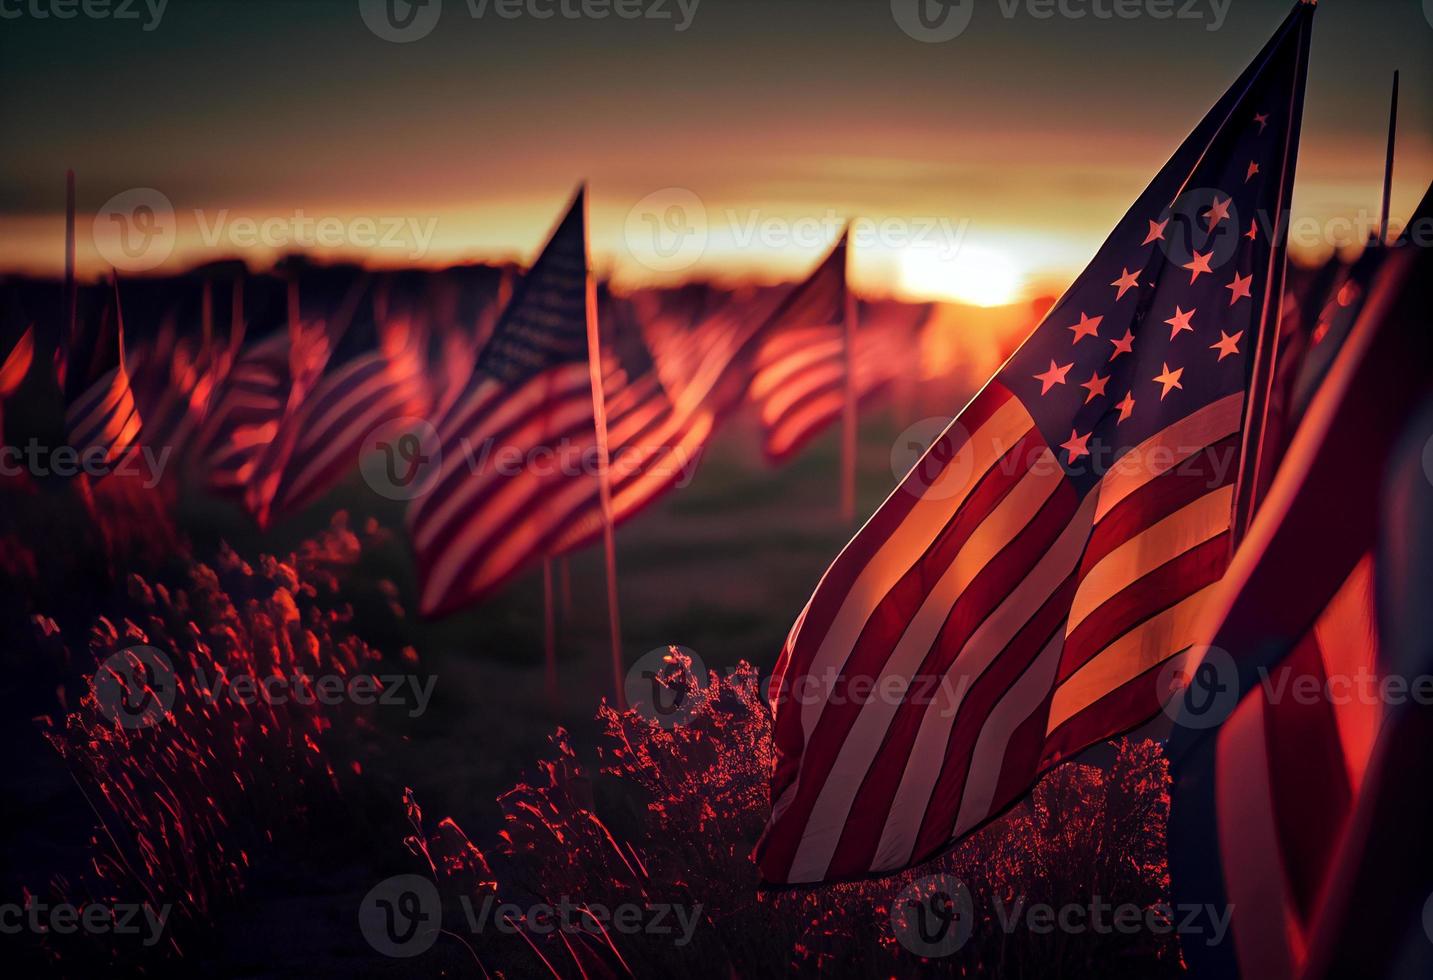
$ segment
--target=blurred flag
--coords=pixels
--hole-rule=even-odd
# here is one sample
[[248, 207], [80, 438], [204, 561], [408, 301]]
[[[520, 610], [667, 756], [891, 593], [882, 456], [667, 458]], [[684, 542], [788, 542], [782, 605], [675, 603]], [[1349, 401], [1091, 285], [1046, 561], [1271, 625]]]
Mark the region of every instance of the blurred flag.
[[[569, 465], [552, 457], [550, 442], [568, 433], [582, 440], [594, 427], [587, 344], [588, 280], [584, 189], [579, 192], [504, 310], [466, 385], [437, 424], [438, 462], [408, 509], [407, 522], [420, 576], [420, 608], [425, 615], [442, 615], [475, 601], [509, 579], [555, 530], [541, 515], [554, 481]], [[534, 449], [544, 456], [543, 472], [532, 466]]]
[[1031, 336], [936, 442], [829, 568], [787, 639], [773, 680], [776, 762], [771, 785], [772, 816], [756, 852], [762, 877], [768, 883], [808, 883], [896, 871], [939, 853], [1019, 800], [1044, 770], [1100, 740], [1141, 725], [1161, 710], [1157, 678], [1193, 642], [1195, 622], [1227, 564], [1246, 390], [1281, 295], [1284, 251], [1269, 235], [1284, 227], [1296, 157], [1312, 6], [1300, 5], [1120, 221], [1094, 260]]
[[[1209, 609], [1197, 656], [1185, 666], [1187, 691], [1169, 749], [1175, 781], [1170, 828], [1171, 873], [1176, 901], [1232, 909], [1232, 938], [1221, 945], [1186, 941], [1184, 953], [1199, 976], [1303, 977], [1312, 947], [1327, 940], [1348, 897], [1330, 885], [1337, 862], [1359, 863], [1354, 830], [1389, 709], [1379, 694], [1378, 679], [1405, 671], [1385, 651], [1374, 597], [1413, 589], [1426, 594], [1427, 580], [1386, 579], [1389, 542], [1401, 549], [1405, 531], [1386, 501], [1391, 459], [1410, 406], [1433, 391], [1433, 341], [1426, 328], [1433, 268], [1428, 249], [1403, 246], [1386, 252], [1361, 314], [1312, 401], [1268, 496]], [[1410, 898], [1368, 891], [1358, 900], [1403, 918]], [[1432, 196], [1419, 208], [1426, 221]]]
[[271, 512], [274, 516], [295, 511], [330, 489], [347, 471], [355, 469], [366, 440], [375, 430], [406, 417], [421, 417], [428, 410], [428, 383], [424, 361], [425, 339], [409, 318], [390, 318], [381, 322], [366, 316], [342, 333], [320, 379], [288, 422], [293, 428], [294, 444], [274, 487]]
[[65, 361], [65, 426], [68, 445], [83, 457], [100, 454], [106, 465], [115, 463], [135, 444], [141, 428], [141, 421], [124, 358], [124, 329], [116, 280], [112, 302], [105, 307], [98, 330], [91, 333], [80, 328], [71, 339]]
[[203, 461], [203, 476], [209, 490], [241, 501], [257, 474], [260, 461], [267, 447], [276, 436], [285, 401], [285, 382], [288, 370], [289, 338], [286, 330], [280, 329], [248, 346], [240, 352], [217, 394], [197, 442]]
[[219, 349], [211, 342], [201, 344], [193, 338], [178, 338], [174, 316], [169, 316], [162, 322], [159, 333], [148, 342], [132, 345], [126, 361], [142, 423], [138, 440], [157, 461], [163, 460], [165, 472], [178, 472], [172, 461], [183, 456], [189, 448], [206, 413], [216, 365], [212, 359]]
[[[847, 363], [843, 325], [838, 324], [792, 327], [776, 333], [764, 344], [757, 359], [757, 369], [750, 388], [750, 397], [757, 403], [765, 435], [763, 450], [772, 463], [784, 463], [841, 415], [844, 403]], [[853, 357], [855, 393], [860, 403], [868, 400], [910, 369], [919, 330], [931, 311], [928, 305], [887, 302], [861, 305]]]

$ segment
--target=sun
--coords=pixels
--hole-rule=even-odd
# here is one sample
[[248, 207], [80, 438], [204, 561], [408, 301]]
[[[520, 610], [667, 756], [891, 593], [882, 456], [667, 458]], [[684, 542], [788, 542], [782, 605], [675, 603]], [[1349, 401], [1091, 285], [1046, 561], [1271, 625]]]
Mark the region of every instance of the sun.
[[1020, 275], [1015, 265], [1005, 253], [994, 249], [964, 244], [953, 250], [932, 247], [910, 248], [901, 255], [899, 275], [901, 288], [913, 297], [946, 300], [984, 307], [1005, 305], [1018, 299]]

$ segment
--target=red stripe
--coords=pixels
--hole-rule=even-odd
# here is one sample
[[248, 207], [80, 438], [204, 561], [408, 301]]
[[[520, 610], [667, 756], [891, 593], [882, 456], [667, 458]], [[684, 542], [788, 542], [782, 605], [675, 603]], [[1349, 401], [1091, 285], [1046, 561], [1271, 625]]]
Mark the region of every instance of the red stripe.
[[[1031, 432], [992, 468], [919, 560], [914, 563], [878, 605], [863, 628], [840, 673], [844, 679], [879, 677], [903, 631], [950, 563], [991, 512], [1025, 474], [1025, 470], [1000, 465], [1009, 459], [1028, 466], [1034, 455], [1029, 448], [1043, 444], [1038, 434]], [[844, 696], [839, 704], [825, 704], [805, 751], [797, 796], [781, 816], [780, 825], [789, 831], [776, 837], [764, 862], [786, 876], [817, 798], [863, 706]], [[978, 587], [981, 578], [1003, 578], [992, 561], [956, 602], [956, 609], [973, 602], [981, 607], [976, 624], [988, 614], [988, 600]], [[889, 797], [868, 797], [862, 794], [863, 805], [853, 816], [878, 812], [882, 824], [889, 805]], [[941, 646], [940, 641], [923, 659], [921, 674], [943, 671], [943, 667], [925, 669]], [[901, 712], [912, 709], [916, 725], [922, 707], [906, 703], [898, 709], [897, 722]], [[885, 801], [884, 807], [866, 805], [877, 798]], [[958, 646], [947, 651], [952, 659]], [[1007, 549], [1017, 547], [1019, 537]], [[1000, 588], [1011, 584], [1001, 579]], [[873, 828], [878, 840], [880, 827]]]
[[1086, 617], [1066, 639], [1056, 683], [1062, 683], [1086, 663], [1127, 632], [1207, 586], [1219, 581], [1227, 567], [1230, 553], [1230, 533], [1225, 531], [1160, 566], [1117, 593]]
[[[1281, 665], [1269, 673], [1269, 691], [1283, 690], [1283, 696], [1267, 704], [1264, 715], [1271, 792], [1271, 806], [1286, 870], [1287, 894], [1307, 924], [1317, 907], [1324, 883], [1353, 804], [1333, 707], [1324, 695], [1325, 670], [1318, 643], [1311, 632]], [[1310, 677], [1319, 683], [1318, 697], [1298, 696], [1295, 684], [1307, 684]]]

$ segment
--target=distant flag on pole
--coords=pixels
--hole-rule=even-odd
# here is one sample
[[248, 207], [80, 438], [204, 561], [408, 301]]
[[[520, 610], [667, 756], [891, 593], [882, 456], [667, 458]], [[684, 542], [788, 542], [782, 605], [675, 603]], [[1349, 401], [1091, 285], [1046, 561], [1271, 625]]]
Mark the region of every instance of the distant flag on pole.
[[[526, 452], [568, 432], [587, 434], [593, 427], [592, 393], [588, 372], [587, 320], [588, 286], [584, 191], [580, 190], [500, 317], [466, 385], [437, 424], [438, 463], [409, 507], [406, 520], [420, 573], [420, 608], [425, 615], [443, 615], [480, 599], [508, 579], [554, 530], [534, 518], [546, 498], [545, 482], [553, 477], [527, 466]], [[487, 455], [503, 447], [516, 447], [518, 462]]]
[[1230, 554], [1234, 487], [1251, 372], [1257, 385], [1284, 278], [1281, 230], [1292, 191], [1312, 9], [1301, 3], [1146, 189], [1066, 295], [936, 442], [831, 565], [790, 633], [773, 677], [775, 765], [771, 783], [772, 814], [756, 853], [762, 879], [774, 885], [811, 883], [893, 872], [935, 856], [1004, 811], [1049, 768], [1099, 741], [1143, 724], [1161, 710], [1160, 676], [1183, 657]]
[[98, 330], [91, 332], [77, 328], [66, 353], [65, 378], [65, 426], [68, 445], [85, 457], [93, 455], [103, 459], [105, 464], [114, 464], [136, 443], [142, 423], [123, 356], [124, 332], [117, 278], [112, 301], [105, 308]]
[[378, 323], [374, 317], [363, 317], [343, 332], [323, 374], [289, 423], [295, 428], [294, 445], [274, 489], [272, 511], [275, 516], [296, 511], [330, 489], [347, 472], [355, 469], [371, 433], [407, 417], [421, 417], [427, 409], [428, 387], [424, 361], [425, 339], [411, 319], [394, 317]]
[[[843, 331], [840, 323], [787, 328], [776, 333], [762, 346], [749, 395], [758, 406], [764, 434], [763, 451], [771, 463], [785, 463], [842, 414], [846, 368]], [[918, 331], [930, 312], [929, 305], [888, 302], [879, 304], [863, 304], [854, 355], [856, 397], [864, 403], [898, 378], [902, 372], [916, 370], [911, 360]]]

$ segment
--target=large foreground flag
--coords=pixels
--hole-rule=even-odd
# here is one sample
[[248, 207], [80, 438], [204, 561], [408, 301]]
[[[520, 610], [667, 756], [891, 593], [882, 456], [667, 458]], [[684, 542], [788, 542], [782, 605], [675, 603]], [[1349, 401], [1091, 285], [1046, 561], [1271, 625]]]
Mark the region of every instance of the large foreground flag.
[[[1175, 779], [1170, 826], [1171, 879], [1177, 902], [1232, 909], [1230, 939], [1224, 943], [1187, 942], [1184, 954], [1200, 976], [1297, 978], [1319, 960], [1363, 966], [1369, 976], [1394, 975], [1373, 959], [1394, 956], [1395, 930], [1420, 915], [1429, 879], [1410, 882], [1392, 867], [1417, 855], [1425, 875], [1433, 847], [1425, 843], [1427, 826], [1385, 843], [1368, 838], [1382, 831], [1358, 816], [1370, 807], [1394, 808], [1400, 795], [1427, 814], [1426, 771], [1413, 778], [1380, 760], [1404, 751], [1397, 728], [1427, 730], [1427, 706], [1405, 696], [1429, 668], [1426, 632], [1411, 627], [1425, 616], [1428, 542], [1409, 533], [1424, 517], [1406, 519], [1396, 491], [1399, 471], [1414, 471], [1413, 496], [1423, 498], [1427, 415], [1401, 467], [1390, 466], [1412, 407], [1433, 392], [1433, 339], [1426, 328], [1433, 291], [1433, 253], [1405, 242], [1383, 254], [1362, 311], [1311, 403], [1264, 503], [1213, 601], [1189, 673], [1189, 691], [1168, 747]], [[1370, 853], [1384, 863], [1380, 877], [1360, 873]], [[1367, 879], [1356, 894], [1337, 881], [1341, 865], [1348, 880]], [[1414, 221], [1427, 222], [1433, 205], [1430, 193]]]
[[1300, 4], [1121, 220], [1092, 262], [1027, 340], [935, 443], [829, 568], [789, 635], [773, 680], [776, 760], [771, 787], [772, 815], [756, 853], [763, 880], [775, 884], [811, 883], [893, 871], [926, 860], [1003, 811], [1048, 768], [1104, 738], [1139, 726], [1160, 710], [1159, 676], [1192, 643], [1196, 618], [1226, 567], [1246, 397], [1282, 288], [1284, 256], [1278, 240], [1292, 190], [1312, 9]]

